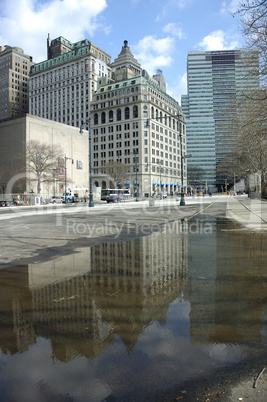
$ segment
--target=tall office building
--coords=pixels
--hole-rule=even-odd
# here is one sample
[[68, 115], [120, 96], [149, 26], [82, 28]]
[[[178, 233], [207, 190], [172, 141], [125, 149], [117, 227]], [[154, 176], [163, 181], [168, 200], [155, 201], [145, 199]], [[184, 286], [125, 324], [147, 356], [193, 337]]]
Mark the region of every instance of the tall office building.
[[188, 159], [188, 166], [202, 168], [204, 173], [202, 185], [206, 183], [210, 190], [218, 189], [220, 191], [225, 188], [227, 178], [219, 173], [218, 167], [225, 155], [233, 149], [234, 136], [229, 134], [227, 126], [237, 111], [236, 104], [240, 95], [249, 90], [259, 88], [259, 79], [257, 73], [259, 69], [258, 53], [253, 50], [242, 50], [204, 51], [193, 51], [188, 53], [187, 64], [187, 95], [182, 95], [182, 109], [185, 114], [187, 123], [187, 154], [192, 154], [192, 158]]
[[[181, 161], [181, 157], [186, 151], [185, 119], [179, 103], [165, 92], [161, 87], [164, 80], [164, 76], [153, 78], [141, 75], [141, 67], [134, 58], [126, 40], [121, 53], [112, 65], [112, 76], [113, 80], [99, 79], [99, 86], [93, 97], [91, 105], [91, 123], [93, 146], [92, 154], [93, 180], [95, 187], [108, 188], [112, 186], [130, 188], [131, 192], [148, 195], [160, 192], [173, 193], [179, 190], [182, 183], [181, 173], [183, 169], [184, 181], [186, 185], [186, 160]], [[114, 182], [114, 178], [109, 173], [107, 164], [115, 161], [124, 165], [125, 169], [118, 182]]]
[[36, 115], [51, 120], [78, 127], [89, 118], [90, 101], [93, 93], [97, 87], [97, 81], [99, 77], [111, 77], [111, 60], [110, 56], [86, 39], [73, 43], [62, 37], [58, 37], [50, 42], [49, 37], [47, 38], [47, 60], [34, 65], [31, 70], [30, 77], [30, 114]]
[[17, 47], [5, 46], [0, 46], [0, 120], [13, 117], [17, 117], [29, 111], [28, 85], [30, 69], [33, 64], [32, 57], [24, 54], [23, 49]]

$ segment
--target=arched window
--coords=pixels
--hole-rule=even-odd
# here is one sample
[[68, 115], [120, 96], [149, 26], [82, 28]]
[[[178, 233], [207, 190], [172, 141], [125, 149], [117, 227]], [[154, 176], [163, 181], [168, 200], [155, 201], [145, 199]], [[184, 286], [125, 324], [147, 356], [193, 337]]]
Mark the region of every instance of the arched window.
[[96, 112], [94, 115], [94, 125], [98, 125], [98, 115]]
[[155, 116], [157, 120], [158, 118], [158, 109], [156, 109], [156, 116]]
[[171, 117], [169, 117], [169, 126], [171, 129]]
[[130, 112], [129, 107], [126, 107], [125, 110], [125, 120], [130, 118]]
[[121, 109], [117, 109], [117, 121], [121, 121]]
[[151, 107], [151, 118], [154, 119], [154, 107]]
[[136, 104], [133, 108], [133, 118], [138, 118], [138, 107]]
[[101, 114], [101, 124], [105, 124], [106, 122], [106, 114], [107, 113], [103, 112]]
[[175, 119], [173, 119], [173, 130], [175, 130]]
[[162, 116], [163, 118], [162, 112], [160, 112], [160, 122], [162, 122]]
[[113, 122], [113, 111], [111, 111], [113, 110], [109, 111], [109, 122]]
[[165, 119], [165, 124], [167, 127], [167, 117], [166, 113], [164, 117]]

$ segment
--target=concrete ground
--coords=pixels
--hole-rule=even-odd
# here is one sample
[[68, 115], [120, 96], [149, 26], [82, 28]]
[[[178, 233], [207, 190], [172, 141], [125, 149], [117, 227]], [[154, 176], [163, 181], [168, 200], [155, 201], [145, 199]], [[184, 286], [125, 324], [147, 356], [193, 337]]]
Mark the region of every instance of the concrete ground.
[[91, 208], [86, 204], [55, 205], [32, 207], [0, 207], [0, 222], [1, 226], [0, 239], [1, 244], [0, 259], [0, 267], [31, 262], [42, 259], [50, 258], [55, 254], [65, 254], [71, 252], [74, 248], [93, 245], [97, 242], [125, 239], [130, 239], [148, 234], [159, 229], [163, 224], [183, 219], [189, 219], [194, 216], [199, 216], [203, 214], [229, 219], [240, 224], [238, 230], [261, 231], [267, 231], [267, 202], [258, 200], [251, 200], [244, 196], [237, 197], [222, 196], [186, 198], [186, 205], [181, 207], [175, 197], [170, 197], [164, 200], [154, 200], [155, 204], [151, 206], [151, 200], [134, 201], [115, 204], [97, 203]]

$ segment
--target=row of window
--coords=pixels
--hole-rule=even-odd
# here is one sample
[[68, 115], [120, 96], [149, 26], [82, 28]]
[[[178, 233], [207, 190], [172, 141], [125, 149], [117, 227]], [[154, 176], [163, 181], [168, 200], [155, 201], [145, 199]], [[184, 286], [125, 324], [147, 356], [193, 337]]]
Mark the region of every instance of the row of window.
[[[130, 108], [126, 107], [123, 112], [123, 114], [121, 109], [117, 109], [116, 113], [114, 113], [111, 109], [109, 112], [101, 112], [100, 117], [98, 113], [95, 113], [93, 119], [94, 125], [109, 123], [114, 121], [114, 115], [116, 114], [116, 121], [127, 120], [131, 118], [130, 115]], [[132, 118], [138, 118], [138, 106], [134, 105], [133, 108], [132, 114]]]

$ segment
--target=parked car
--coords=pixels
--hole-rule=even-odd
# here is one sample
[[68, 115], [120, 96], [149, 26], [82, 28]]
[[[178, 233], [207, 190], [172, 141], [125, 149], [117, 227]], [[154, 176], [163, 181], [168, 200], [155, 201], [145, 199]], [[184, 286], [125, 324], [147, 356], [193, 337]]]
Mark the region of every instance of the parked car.
[[55, 204], [59, 204], [63, 202], [63, 198], [59, 196], [53, 196], [51, 200], [52, 203]]
[[110, 195], [106, 197], [107, 204], [108, 203], [112, 203], [110, 202], [114, 203], [117, 202], [121, 202], [121, 197], [116, 194], [110, 194]]
[[24, 205], [24, 201], [18, 198], [14, 198], [13, 200], [13, 204], [19, 206], [20, 206]]

